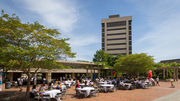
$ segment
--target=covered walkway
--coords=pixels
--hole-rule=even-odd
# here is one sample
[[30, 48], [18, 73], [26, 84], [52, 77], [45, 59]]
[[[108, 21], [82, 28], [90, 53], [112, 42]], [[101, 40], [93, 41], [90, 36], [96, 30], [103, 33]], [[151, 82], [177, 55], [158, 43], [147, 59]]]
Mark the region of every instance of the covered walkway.
[[[67, 69], [51, 69], [53, 70], [44, 69], [40, 68], [37, 72], [37, 73], [41, 73], [43, 74], [43, 78], [47, 78], [45, 79], [49, 82], [51, 82], [51, 79], [60, 79], [60, 77], [65, 77], [66, 74], [67, 78], [71, 78], [75, 79], [73, 78], [84, 75], [86, 76], [87, 75], [90, 73], [91, 73], [91, 79], [92, 77], [92, 73], [94, 73], [100, 74], [100, 69], [102, 68], [102, 64], [100, 64], [88, 62], [71, 61], [59, 60], [55, 61], [58, 62], [65, 66], [70, 66], [73, 68]], [[17, 79], [17, 78], [21, 77], [21, 76], [23, 73], [23, 71], [19, 70], [9, 70], [8, 73], [9, 73], [9, 77], [10, 81], [16, 81]], [[31, 71], [31, 73], [34, 73], [35, 71], [36, 70], [32, 68]], [[92, 70], [86, 68], [97, 68], [92, 72]], [[37, 77], [36, 79], [36, 74], [35, 76], [35, 81], [36, 81]], [[37, 84], [36, 83], [36, 82], [33, 83]]]
[[180, 68], [180, 67], [161, 67], [163, 68], [158, 68], [155, 70], [163, 70], [163, 78], [167, 77], [168, 75], [168, 70], [171, 69], [173, 70], [173, 78], [174, 82], [177, 81], [178, 81], [178, 71]]

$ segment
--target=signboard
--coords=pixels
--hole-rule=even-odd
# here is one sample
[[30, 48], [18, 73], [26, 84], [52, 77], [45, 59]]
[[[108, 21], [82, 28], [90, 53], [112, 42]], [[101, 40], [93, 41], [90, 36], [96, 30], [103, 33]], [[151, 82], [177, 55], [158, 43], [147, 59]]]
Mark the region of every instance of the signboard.
[[2, 91], [2, 79], [3, 73], [0, 73], [0, 91]]

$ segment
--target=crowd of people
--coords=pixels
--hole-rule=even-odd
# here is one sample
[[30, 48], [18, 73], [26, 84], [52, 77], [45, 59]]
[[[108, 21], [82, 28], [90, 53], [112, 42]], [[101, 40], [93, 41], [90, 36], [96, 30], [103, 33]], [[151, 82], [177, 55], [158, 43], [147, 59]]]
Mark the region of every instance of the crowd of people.
[[[122, 89], [131, 90], [137, 88], [142, 88], [144, 89], [148, 87], [146, 85], [150, 86], [157, 85], [155, 86], [160, 86], [159, 82], [159, 78], [158, 76], [155, 80], [151, 78], [152, 79], [134, 79], [130, 78], [132, 79], [122, 78], [114, 79], [100, 78], [96, 78], [96, 79], [92, 81], [92, 80], [86, 77], [82, 77], [78, 79], [67, 79], [67, 78], [57, 82], [49, 82], [51, 83], [47, 84], [46, 85], [47, 81], [46, 79], [43, 79], [43, 82], [38, 90], [36, 89], [36, 85], [33, 85], [31, 93], [33, 94], [38, 93], [41, 91], [46, 90], [50, 90], [55, 89], [60, 87], [61, 89], [62, 85], [65, 85], [67, 88], [72, 85], [75, 84], [75, 89], [77, 88], [81, 88], [80, 84], [83, 83], [84, 83], [84, 86], [82, 87], [91, 87], [98, 88], [100, 82], [105, 82], [107, 84], [111, 84], [118, 89]], [[22, 85], [23, 85], [26, 80], [27, 82], [27, 78], [22, 78], [22, 77], [17, 79], [18, 81], [17, 85], [18, 83], [20, 90], [21, 92], [22, 90]], [[171, 82], [171, 86], [172, 88], [176, 86], [173, 85], [173, 82]], [[71, 85], [70, 86], [69, 82], [73, 82], [75, 83], [71, 83]], [[32, 80], [33, 82], [33, 79]]]
[[[37, 85], [33, 85], [30, 95], [30, 97], [32, 97], [33, 98], [35, 94], [38, 94], [36, 93], [40, 94], [44, 92], [45, 91], [47, 91], [55, 89], [59, 89], [61, 91], [65, 90], [70, 86], [75, 85], [75, 81], [72, 79], [65, 79], [62, 81], [57, 81], [53, 82], [53, 81], [48, 84], [47, 84], [44, 82], [43, 82], [37, 91], [36, 86]], [[63, 87], [63, 86], [65, 86], [64, 90]]]
[[[97, 78], [96, 79], [93, 83], [90, 79], [84, 78], [81, 79], [76, 81], [76, 87], [74, 88], [80, 87], [79, 84], [80, 83], [85, 83], [85, 86], [89, 86], [90, 87], [94, 86], [98, 86], [98, 83], [103, 82], [107, 84], [112, 84], [119, 89], [124, 89], [125, 87], [126, 86], [128, 90], [129, 89], [140, 88], [144, 88], [148, 87], [146, 85], [150, 86], [155, 85], [155, 80], [153, 79], [148, 80], [150, 79], [137, 79], [139, 80], [133, 79], [122, 78], [120, 79], [113, 79], [99, 78], [101, 79]], [[156, 82], [157, 82], [156, 85], [159, 85], [159, 80], [157, 77]], [[125, 85], [129, 85], [127, 86]]]

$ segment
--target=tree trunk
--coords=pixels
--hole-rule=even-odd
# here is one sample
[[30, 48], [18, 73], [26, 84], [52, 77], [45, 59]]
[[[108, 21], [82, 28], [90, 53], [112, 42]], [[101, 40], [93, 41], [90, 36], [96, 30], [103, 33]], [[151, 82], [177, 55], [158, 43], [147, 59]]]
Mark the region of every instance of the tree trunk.
[[31, 79], [30, 74], [30, 68], [28, 68], [27, 76], [28, 76], [27, 86], [26, 91], [26, 101], [29, 101], [29, 98], [30, 86]]
[[6, 71], [4, 67], [3, 70], [3, 76], [2, 81], [4, 82], [5, 79], [7, 75], [7, 69]]

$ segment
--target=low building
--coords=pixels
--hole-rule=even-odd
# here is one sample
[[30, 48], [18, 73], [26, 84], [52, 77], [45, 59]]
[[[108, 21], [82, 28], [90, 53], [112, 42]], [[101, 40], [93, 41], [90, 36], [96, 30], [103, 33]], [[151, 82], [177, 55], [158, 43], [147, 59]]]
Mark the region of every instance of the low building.
[[169, 60], [163, 60], [159, 62], [161, 63], [174, 63], [172, 62], [180, 63], [180, 59], [173, 59]]
[[[46, 80], [51, 81], [51, 79], [60, 80], [60, 77], [74, 78], [84, 76], [88, 76], [92, 78], [93, 73], [99, 74], [98, 75], [99, 78], [100, 76], [100, 69], [102, 69], [102, 64], [99, 64], [87, 62], [70, 61], [61, 60], [57, 60], [57, 62], [59, 62], [63, 65], [67, 66], [71, 66], [73, 68], [67, 69], [54, 69], [50, 70], [46, 69], [41, 69], [41, 68], [36, 72], [41, 73], [42, 73], [42, 78], [46, 78]], [[8, 73], [10, 81], [17, 81], [17, 78], [21, 77], [23, 73], [23, 71], [19, 70], [9, 70]], [[31, 68], [31, 73], [33, 73], [36, 71], [32, 69]]]

